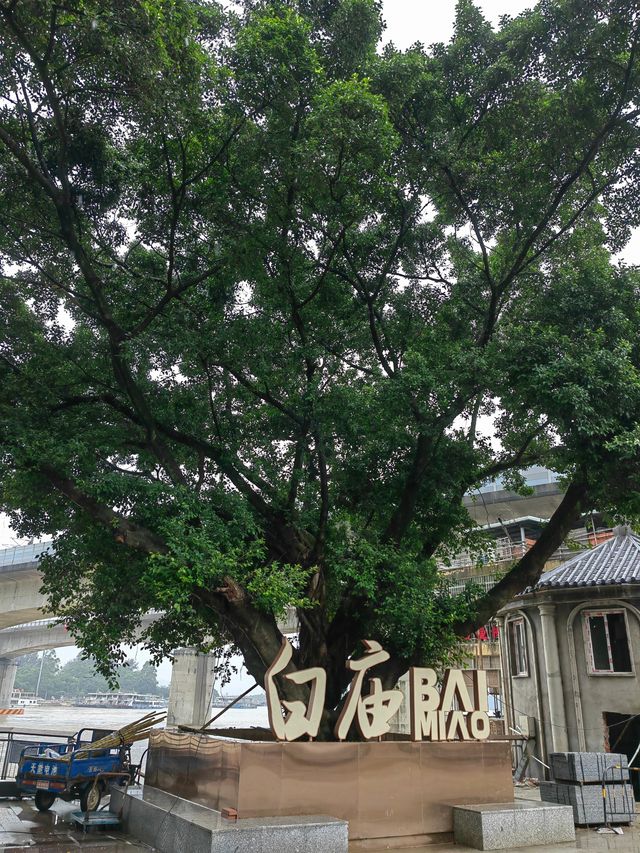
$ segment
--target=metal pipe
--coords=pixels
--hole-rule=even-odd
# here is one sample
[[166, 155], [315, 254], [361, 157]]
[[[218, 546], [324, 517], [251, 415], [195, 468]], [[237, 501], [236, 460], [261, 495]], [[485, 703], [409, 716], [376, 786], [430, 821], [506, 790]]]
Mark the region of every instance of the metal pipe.
[[200, 728], [196, 728], [182, 725], [178, 726], [178, 729], [183, 731], [200, 732], [204, 732], [209, 726], [246, 696], [259, 686], [257, 682], [246, 690], [207, 722]]

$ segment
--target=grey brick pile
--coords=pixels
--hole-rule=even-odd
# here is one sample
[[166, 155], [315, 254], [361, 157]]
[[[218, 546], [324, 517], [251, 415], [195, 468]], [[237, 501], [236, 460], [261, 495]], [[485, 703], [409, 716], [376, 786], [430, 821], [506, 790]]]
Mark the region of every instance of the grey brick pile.
[[[567, 783], [541, 782], [541, 801], [573, 806], [574, 822], [577, 825], [604, 824], [605, 816], [601, 784], [587, 784], [583, 785]], [[632, 786], [628, 783], [606, 784], [606, 820], [612, 823], [628, 823], [633, 819], [635, 812], [635, 803]]]
[[[541, 801], [572, 806], [575, 825], [602, 824], [606, 822], [615, 823], [631, 823], [635, 816], [635, 800], [629, 774], [627, 757], [619, 754], [603, 753], [554, 753], [549, 756], [554, 782], [540, 782]], [[606, 799], [602, 795], [602, 784], [604, 780]]]
[[607, 753], [563, 752], [561, 753], [551, 753], [550, 759], [551, 770], [554, 780], [561, 781], [587, 783], [595, 783], [603, 780], [628, 781], [630, 777], [629, 773], [627, 756], [622, 754]]

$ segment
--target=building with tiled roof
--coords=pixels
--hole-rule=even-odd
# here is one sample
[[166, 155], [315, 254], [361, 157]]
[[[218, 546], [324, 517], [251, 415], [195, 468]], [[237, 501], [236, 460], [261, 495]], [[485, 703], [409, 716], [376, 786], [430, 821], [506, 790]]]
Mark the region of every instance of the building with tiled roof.
[[[544, 777], [549, 754], [556, 751], [612, 751], [624, 753], [631, 759], [640, 746], [640, 538], [627, 525], [614, 528], [612, 537], [596, 547], [584, 550], [542, 576], [536, 585], [527, 589], [500, 612], [504, 700], [508, 725], [535, 733], [534, 759], [528, 774]], [[636, 797], [640, 800], [640, 784], [635, 780]]]
[[640, 583], [640, 538], [627, 526], [614, 528], [614, 536], [597, 547], [578, 554], [568, 561], [543, 575], [536, 586], [535, 590], [592, 586], [601, 586]]

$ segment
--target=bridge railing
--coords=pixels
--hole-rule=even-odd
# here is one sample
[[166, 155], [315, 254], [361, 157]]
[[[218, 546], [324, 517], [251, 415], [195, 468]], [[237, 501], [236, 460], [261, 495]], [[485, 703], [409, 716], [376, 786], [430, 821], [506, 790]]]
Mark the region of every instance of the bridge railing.
[[64, 624], [64, 619], [54, 617], [45, 619], [31, 621], [12, 626], [6, 628], [0, 629], [0, 634], [15, 632], [20, 632], [30, 628], [44, 628], [51, 625]]
[[9, 569], [13, 566], [22, 565], [27, 565], [38, 562], [38, 557], [44, 552], [52, 549], [50, 541], [35, 543], [0, 549], [0, 570], [5, 569]]

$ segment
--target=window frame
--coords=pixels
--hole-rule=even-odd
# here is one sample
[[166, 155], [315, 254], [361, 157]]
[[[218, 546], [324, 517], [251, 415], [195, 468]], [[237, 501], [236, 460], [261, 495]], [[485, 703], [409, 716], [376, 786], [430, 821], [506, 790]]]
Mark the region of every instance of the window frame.
[[[507, 627], [507, 642], [509, 658], [509, 662], [512, 678], [525, 678], [530, 676], [529, 659], [529, 652], [527, 636], [527, 627], [525, 618], [522, 615], [508, 620]], [[514, 657], [517, 653], [516, 642], [516, 638], [519, 631], [522, 644], [522, 649], [524, 669], [517, 672], [514, 671]], [[512, 655], [512, 647], [514, 654]]]
[[[627, 609], [623, 607], [609, 607], [596, 609], [588, 609], [581, 611], [583, 626], [583, 635], [584, 639], [586, 668], [589, 676], [635, 677], [635, 666], [630, 638], [629, 622]], [[623, 614], [630, 665], [631, 669], [627, 671], [616, 671], [612, 669], [596, 669], [595, 664], [595, 658], [591, 634], [590, 618], [603, 616], [609, 661], [613, 667], [613, 659], [610, 641], [608, 619], [608, 614]]]

